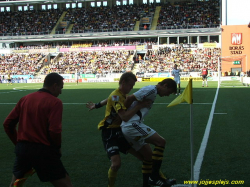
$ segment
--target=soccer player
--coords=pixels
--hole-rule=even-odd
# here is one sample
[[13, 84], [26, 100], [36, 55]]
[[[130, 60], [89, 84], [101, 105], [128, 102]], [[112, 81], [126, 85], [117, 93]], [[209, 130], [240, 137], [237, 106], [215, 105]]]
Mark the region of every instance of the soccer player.
[[[174, 76], [174, 78], [175, 82], [178, 84], [178, 92], [180, 96], [180, 69], [177, 69], [177, 63], [176, 65], [175, 63], [174, 68], [172, 71], [172, 76]], [[176, 94], [177, 96], [177, 93]]]
[[[150, 185], [156, 186], [169, 187], [177, 182], [174, 180], [162, 180], [162, 177], [159, 175], [162, 162], [166, 142], [164, 138], [158, 134], [155, 130], [148, 126], [143, 123], [144, 118], [148, 113], [152, 106], [158, 94], [161, 97], [168, 96], [173, 93], [176, 93], [177, 89], [177, 85], [175, 81], [169, 78], [163, 80], [156, 85], [152, 85], [146, 86], [142, 88], [128, 97], [125, 102], [125, 106], [131, 105], [127, 110], [133, 110], [138, 104], [138, 102], [148, 99], [152, 101], [151, 106], [140, 109], [134, 116], [127, 121], [123, 121], [121, 125], [122, 130], [123, 134], [127, 140], [132, 146], [135, 150], [142, 154], [144, 159], [143, 166], [145, 170], [144, 172], [148, 171], [148, 183]], [[153, 154], [149, 144], [155, 145], [153, 152]]]
[[137, 80], [135, 75], [131, 72], [126, 72], [120, 77], [119, 84], [119, 88], [115, 90], [110, 94], [108, 98], [104, 100], [97, 104], [90, 103], [92, 102], [87, 103], [87, 107], [91, 110], [95, 108], [99, 108], [102, 106], [106, 105], [105, 117], [98, 125], [98, 129], [102, 131], [102, 139], [105, 150], [111, 162], [111, 165], [108, 171], [108, 187], [114, 187], [117, 174], [118, 171], [121, 166], [121, 161], [120, 152], [125, 154], [130, 153], [135, 156], [141, 160], [144, 160], [139, 153], [134, 151], [131, 146], [126, 140], [123, 135], [120, 127], [121, 121], [127, 121], [140, 110], [140, 109], [150, 105], [151, 101], [147, 100], [141, 102], [135, 107], [131, 110], [127, 111], [127, 109], [124, 104], [126, 98], [128, 93], [132, 90], [134, 85]]
[[10, 73], [8, 73], [8, 77], [7, 81], [8, 81], [7, 85], [10, 85], [8, 84], [12, 85], [11, 77]]
[[202, 69], [202, 73], [201, 71], [202, 77], [202, 87], [204, 87], [204, 81], [206, 83], [206, 87], [208, 87], [207, 79], [208, 71], [207, 67], [205, 65]]
[[[63, 106], [61, 100], [57, 98], [62, 91], [63, 87], [63, 77], [56, 73], [50, 73], [45, 78], [43, 88], [35, 92], [22, 97], [17, 104], [4, 121], [4, 128], [6, 133], [15, 146], [15, 152], [16, 156], [13, 169], [13, 177], [10, 186], [22, 186], [22, 184], [26, 179], [28, 175], [32, 175], [34, 168], [41, 182], [51, 182], [54, 187], [72, 187], [70, 179], [61, 161], [61, 144], [62, 116]], [[18, 131], [17, 128], [17, 123], [18, 125]]]

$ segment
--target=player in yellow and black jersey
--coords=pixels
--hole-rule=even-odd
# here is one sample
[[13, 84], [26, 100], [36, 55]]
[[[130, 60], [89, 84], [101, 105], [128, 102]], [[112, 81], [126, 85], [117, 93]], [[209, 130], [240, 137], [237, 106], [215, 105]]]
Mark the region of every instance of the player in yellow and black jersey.
[[137, 106], [131, 110], [125, 110], [127, 109], [124, 104], [126, 98], [128, 93], [132, 90], [134, 85], [137, 80], [135, 75], [130, 72], [125, 72], [120, 78], [119, 84], [119, 88], [115, 90], [110, 94], [108, 98], [96, 104], [89, 102], [86, 107], [91, 110], [95, 108], [99, 108], [106, 105], [105, 117], [98, 125], [98, 129], [102, 130], [102, 139], [105, 150], [111, 162], [111, 166], [108, 172], [108, 187], [115, 187], [115, 180], [119, 169], [121, 165], [121, 161], [120, 152], [127, 154], [128, 152], [132, 154], [141, 160], [144, 160], [139, 153], [135, 151], [127, 141], [123, 135], [120, 127], [121, 121], [127, 121], [139, 110], [150, 105], [152, 101], [143, 101]]
[[12, 82], [10, 73], [8, 73], [7, 81], [8, 81], [7, 85], [11, 84], [12, 86]]

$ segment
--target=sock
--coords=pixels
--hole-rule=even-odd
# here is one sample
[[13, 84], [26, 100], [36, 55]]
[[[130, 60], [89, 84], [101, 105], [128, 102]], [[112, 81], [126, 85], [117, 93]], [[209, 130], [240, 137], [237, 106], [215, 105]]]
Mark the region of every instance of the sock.
[[162, 163], [163, 158], [163, 154], [165, 147], [163, 147], [155, 146], [154, 151], [153, 149], [153, 154], [152, 158], [153, 162], [152, 175], [151, 175], [154, 179], [159, 177], [160, 168]]
[[148, 187], [148, 181], [150, 174], [151, 176], [152, 170], [152, 161], [146, 161], [144, 160], [142, 164], [142, 168], [143, 180], [143, 187]]
[[36, 171], [32, 168], [31, 170], [26, 173], [25, 173], [24, 177], [20, 179], [16, 179], [14, 183], [13, 187], [23, 187], [24, 184], [28, 177], [32, 176], [35, 172]]
[[110, 167], [108, 173], [108, 187], [114, 187], [115, 181], [116, 180], [117, 172], [113, 171]]
[[165, 175], [163, 174], [161, 170], [159, 172], [160, 177], [165, 180], [167, 179]]

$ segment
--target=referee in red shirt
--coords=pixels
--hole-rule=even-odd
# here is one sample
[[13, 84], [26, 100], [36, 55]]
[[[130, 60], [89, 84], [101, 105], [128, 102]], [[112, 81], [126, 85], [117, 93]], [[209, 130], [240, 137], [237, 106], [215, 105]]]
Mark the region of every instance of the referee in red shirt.
[[[28, 176], [36, 172], [39, 178], [43, 182], [51, 182], [56, 187], [72, 187], [70, 179], [61, 161], [61, 143], [62, 121], [62, 114], [63, 108], [62, 101], [57, 98], [63, 89], [63, 77], [56, 73], [50, 73], [45, 78], [43, 88], [35, 92], [22, 97], [17, 104], [4, 121], [4, 128], [6, 133], [15, 146], [15, 152], [16, 156], [13, 169], [13, 177], [10, 186], [22, 186]], [[17, 128], [17, 123], [18, 125], [18, 131]]]

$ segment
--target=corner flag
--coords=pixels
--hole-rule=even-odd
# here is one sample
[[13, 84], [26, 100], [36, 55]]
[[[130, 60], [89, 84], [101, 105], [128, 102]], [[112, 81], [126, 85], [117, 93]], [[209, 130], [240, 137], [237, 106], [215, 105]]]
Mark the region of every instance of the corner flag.
[[187, 103], [191, 104], [193, 103], [192, 92], [192, 79], [190, 79], [188, 84], [187, 86], [181, 95], [180, 95], [171, 102], [167, 107], [169, 107], [177, 105], [183, 102], [187, 102]]
[[[191, 181], [195, 180], [194, 179], [194, 171], [193, 156], [194, 158], [193, 149], [193, 104], [192, 87], [192, 79], [190, 79], [188, 84], [183, 93], [173, 100], [167, 107], [174, 106], [179, 104], [183, 102], [186, 102], [190, 104], [190, 145], [191, 163]], [[194, 184], [190, 185], [193, 187]]]

